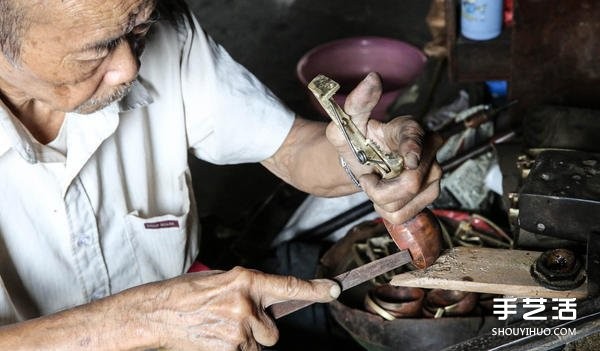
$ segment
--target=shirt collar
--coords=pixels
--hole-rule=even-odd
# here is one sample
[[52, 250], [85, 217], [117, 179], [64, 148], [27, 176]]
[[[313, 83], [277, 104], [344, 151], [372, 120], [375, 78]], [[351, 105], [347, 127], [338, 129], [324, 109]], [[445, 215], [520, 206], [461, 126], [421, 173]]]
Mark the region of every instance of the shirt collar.
[[24, 159], [31, 163], [36, 162], [34, 151], [32, 147], [33, 141], [31, 135], [17, 118], [12, 113], [6, 105], [0, 100], [0, 156], [7, 152], [11, 147]]
[[[18, 119], [12, 113], [4, 103], [0, 99], [0, 156], [7, 152], [10, 148], [14, 148], [17, 153], [26, 160], [31, 163], [37, 162], [33, 146], [35, 142], [30, 134]], [[131, 111], [148, 105], [154, 102], [149, 90], [150, 85], [142, 77], [138, 77], [133, 83], [129, 93], [116, 104], [114, 103], [104, 108], [108, 111], [121, 112]]]

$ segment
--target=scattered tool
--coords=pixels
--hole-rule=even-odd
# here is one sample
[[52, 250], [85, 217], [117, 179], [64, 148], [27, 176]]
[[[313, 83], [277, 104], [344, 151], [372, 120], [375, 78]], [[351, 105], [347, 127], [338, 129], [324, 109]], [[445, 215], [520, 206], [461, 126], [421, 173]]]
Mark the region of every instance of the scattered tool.
[[440, 131], [440, 133], [444, 139], [448, 139], [450, 136], [471, 128], [476, 128], [487, 122], [494, 121], [500, 113], [512, 107], [518, 103], [518, 100], [514, 100], [495, 108], [491, 105], [487, 104], [474, 106], [459, 113], [454, 117], [454, 123]]

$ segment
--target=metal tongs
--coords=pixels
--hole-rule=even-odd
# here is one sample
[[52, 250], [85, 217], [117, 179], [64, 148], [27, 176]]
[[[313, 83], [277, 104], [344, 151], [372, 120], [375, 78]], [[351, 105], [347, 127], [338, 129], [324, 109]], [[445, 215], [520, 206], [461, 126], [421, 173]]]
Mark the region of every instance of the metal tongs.
[[333, 95], [339, 90], [340, 86], [337, 82], [323, 75], [318, 75], [309, 83], [308, 87], [333, 121], [340, 129], [353, 152], [356, 157], [361, 164], [373, 166], [376, 172], [380, 174], [383, 179], [390, 179], [395, 177], [401, 173], [404, 169], [404, 158], [394, 153], [384, 153], [380, 147], [373, 140], [366, 138], [354, 123], [351, 118], [333, 99]]

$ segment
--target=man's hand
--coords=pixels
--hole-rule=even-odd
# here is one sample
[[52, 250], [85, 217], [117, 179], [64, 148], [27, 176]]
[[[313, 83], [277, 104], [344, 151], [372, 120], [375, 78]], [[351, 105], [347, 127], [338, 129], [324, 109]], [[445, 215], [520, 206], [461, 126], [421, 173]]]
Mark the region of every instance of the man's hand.
[[340, 287], [334, 282], [326, 279], [305, 281], [292, 277], [271, 275], [242, 268], [235, 268], [227, 272], [209, 272], [193, 273], [168, 280], [138, 286], [99, 300], [57, 313], [1, 327], [0, 332], [0, 350], [74, 350], [83, 348], [97, 350], [137, 350], [154, 348], [180, 350], [260, 350], [260, 345], [271, 346], [278, 341], [278, 331], [273, 321], [264, 310], [270, 305], [288, 300], [303, 300], [315, 302], [328, 302], [340, 295]]
[[422, 129], [417, 122], [407, 117], [398, 117], [386, 123], [380, 122], [369, 118], [371, 112], [379, 100], [382, 90], [382, 86], [379, 76], [371, 72], [349, 95], [345, 103], [344, 109], [352, 118], [357, 127], [362, 131], [366, 138], [373, 140], [386, 152], [392, 151], [404, 157], [406, 169], [397, 178], [384, 180], [369, 167], [361, 165], [350, 149], [338, 126], [331, 122], [327, 128], [327, 137], [354, 172], [365, 192], [373, 202], [376, 210], [383, 218], [395, 224], [400, 224], [413, 217], [430, 203], [436, 199], [439, 193], [439, 183], [442, 173], [440, 168], [435, 159], [435, 154], [441, 143], [439, 138], [432, 136], [425, 137]]
[[148, 285], [142, 290], [135, 288], [125, 293], [124, 299], [130, 298], [129, 311], [146, 326], [151, 328], [159, 340], [159, 346], [166, 349], [187, 350], [260, 350], [260, 345], [273, 346], [278, 341], [278, 331], [272, 319], [264, 310], [274, 303], [290, 300], [304, 300], [318, 302], [328, 302], [337, 297], [341, 291], [335, 282], [328, 280], [320, 280], [304, 281], [293, 277], [271, 275], [242, 268], [235, 268], [227, 272], [206, 272], [189, 274], [173, 279]]

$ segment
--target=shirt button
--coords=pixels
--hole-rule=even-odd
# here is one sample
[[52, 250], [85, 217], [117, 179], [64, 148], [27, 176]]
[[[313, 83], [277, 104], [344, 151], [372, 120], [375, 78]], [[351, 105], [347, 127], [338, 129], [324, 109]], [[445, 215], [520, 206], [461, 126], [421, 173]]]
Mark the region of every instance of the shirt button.
[[77, 236], [77, 246], [80, 247], [88, 246], [91, 244], [92, 240], [90, 236], [85, 234], [84, 234]]
[[95, 291], [91, 296], [92, 301], [94, 301], [103, 298], [105, 294], [104, 293], [103, 291], [99, 290], [97, 291]]

